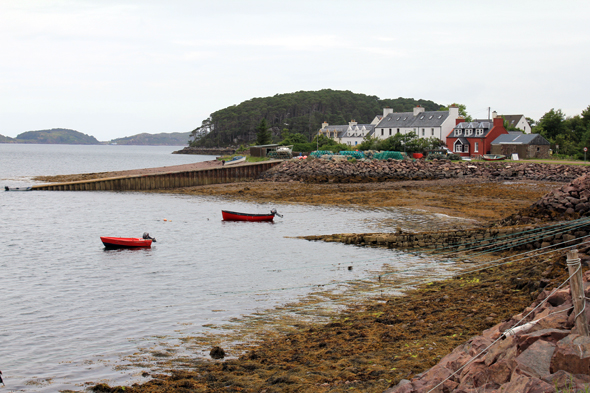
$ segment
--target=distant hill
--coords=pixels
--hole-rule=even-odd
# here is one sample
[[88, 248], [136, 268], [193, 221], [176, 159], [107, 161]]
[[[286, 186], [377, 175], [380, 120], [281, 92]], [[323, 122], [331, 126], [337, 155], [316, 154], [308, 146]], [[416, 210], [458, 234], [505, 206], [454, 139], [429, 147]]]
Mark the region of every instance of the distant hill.
[[15, 138], [10, 140], [9, 142], [42, 144], [101, 144], [95, 137], [73, 130], [67, 129], [55, 128], [55, 129], [32, 131], [28, 131], [20, 134]]
[[387, 99], [345, 91], [326, 89], [317, 91], [302, 91], [285, 94], [278, 94], [272, 97], [256, 98], [214, 112], [202, 122], [201, 126], [192, 131], [190, 145], [197, 147], [219, 147], [253, 142], [256, 138], [256, 128], [264, 117], [271, 128], [274, 142], [279, 141], [282, 130], [287, 129], [292, 133], [301, 133], [311, 140], [320, 128], [323, 121], [336, 125], [348, 124], [353, 118], [360, 124], [370, 123], [376, 115], [382, 114], [384, 106], [393, 108], [394, 112], [411, 111], [418, 103], [428, 111], [440, 110], [441, 105], [428, 100], [405, 98]]
[[0, 143], [14, 143], [16, 142], [14, 138], [8, 137], [0, 134]]
[[153, 134], [143, 133], [127, 137], [112, 139], [109, 143], [115, 143], [119, 145], [158, 145], [181, 146], [186, 146], [188, 143], [190, 132], [185, 132], [183, 133], [178, 132], [174, 133], [163, 133]]

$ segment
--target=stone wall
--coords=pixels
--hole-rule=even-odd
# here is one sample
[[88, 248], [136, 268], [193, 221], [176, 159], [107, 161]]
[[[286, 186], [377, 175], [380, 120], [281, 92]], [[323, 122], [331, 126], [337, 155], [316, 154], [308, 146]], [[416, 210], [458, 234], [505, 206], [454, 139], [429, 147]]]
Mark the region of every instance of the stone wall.
[[305, 160], [287, 161], [261, 176], [263, 180], [279, 182], [298, 181], [312, 183], [350, 183], [407, 180], [422, 180], [456, 178], [475, 178], [485, 180], [536, 180], [562, 182], [569, 182], [589, 172], [588, 168], [584, 166], [561, 165], [518, 162], [452, 162], [445, 160], [426, 161], [422, 160], [380, 160], [360, 161], [353, 163], [347, 161], [337, 162], [320, 159], [307, 159]]

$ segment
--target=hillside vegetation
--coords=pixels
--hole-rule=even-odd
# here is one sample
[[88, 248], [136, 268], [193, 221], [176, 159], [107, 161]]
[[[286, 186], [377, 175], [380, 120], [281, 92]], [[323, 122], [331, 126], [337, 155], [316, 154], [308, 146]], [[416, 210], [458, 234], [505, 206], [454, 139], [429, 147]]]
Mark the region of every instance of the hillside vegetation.
[[50, 144], [99, 144], [100, 142], [94, 137], [74, 130], [58, 128], [53, 129], [34, 131], [28, 131], [20, 134], [15, 138], [6, 137], [0, 138], [0, 142], [25, 143]]
[[175, 133], [163, 133], [153, 134], [143, 133], [127, 137], [112, 139], [110, 143], [115, 143], [119, 145], [157, 145], [180, 146], [184, 146], [188, 145], [189, 136], [192, 133], [188, 132], [181, 133], [177, 132]]
[[300, 133], [310, 141], [321, 127], [321, 123], [326, 121], [330, 124], [346, 124], [353, 119], [360, 124], [370, 123], [376, 115], [382, 114], [384, 106], [392, 108], [397, 112], [410, 111], [417, 105], [421, 105], [428, 111], [441, 109], [441, 105], [428, 100], [404, 98], [388, 99], [345, 91], [326, 89], [317, 91], [303, 91], [260, 98], [255, 98], [214, 112], [202, 122], [201, 126], [192, 131], [190, 145], [197, 147], [214, 147], [241, 144], [248, 144], [256, 140], [256, 129], [264, 118], [271, 130], [273, 143], [281, 140], [281, 134], [285, 129], [290, 133]]

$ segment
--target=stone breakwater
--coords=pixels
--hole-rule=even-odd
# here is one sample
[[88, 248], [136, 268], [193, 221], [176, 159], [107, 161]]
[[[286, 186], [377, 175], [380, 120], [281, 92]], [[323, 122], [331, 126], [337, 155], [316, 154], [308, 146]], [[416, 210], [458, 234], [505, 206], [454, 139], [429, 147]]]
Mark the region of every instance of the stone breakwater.
[[213, 148], [191, 147], [189, 146], [177, 151], [175, 151], [171, 154], [185, 154], [208, 155], [218, 155], [216, 156], [225, 155], [230, 155], [236, 153], [236, 148]]
[[379, 160], [350, 162], [345, 161], [337, 162], [318, 159], [306, 159], [308, 160], [287, 161], [262, 175], [263, 180], [279, 182], [298, 181], [310, 183], [351, 183], [374, 182], [408, 180], [424, 180], [462, 178], [472, 178], [486, 180], [536, 180], [560, 182], [569, 182], [589, 172], [588, 168], [584, 166], [562, 165], [519, 162], [452, 162], [440, 160], [431, 161], [417, 160]]
[[573, 219], [589, 215], [590, 213], [590, 174], [584, 174], [570, 183], [549, 193], [529, 207], [514, 215], [507, 218], [500, 223], [503, 225], [514, 225], [536, 221], [542, 221], [557, 220], [565, 218]]
[[[569, 288], [565, 287], [552, 294], [549, 290], [543, 291], [534, 303], [520, 314], [483, 332], [481, 336], [474, 337], [445, 357], [434, 367], [410, 380], [403, 380], [395, 387], [388, 389], [385, 393], [422, 393], [430, 391], [446, 379], [447, 380], [433, 392], [510, 392], [533, 393], [553, 393], [558, 389], [568, 389], [558, 391], [584, 391], [590, 384], [590, 338], [578, 335], [574, 326], [573, 304]], [[494, 344], [484, 353], [473, 361], [471, 360], [500, 337], [531, 311], [532, 312], [523, 322], [538, 321], [529, 330], [508, 336]], [[584, 291], [586, 297], [590, 297], [590, 271], [584, 275]], [[533, 311], [544, 299], [548, 299], [545, 303]], [[586, 309], [587, 317], [590, 317], [590, 309]]]

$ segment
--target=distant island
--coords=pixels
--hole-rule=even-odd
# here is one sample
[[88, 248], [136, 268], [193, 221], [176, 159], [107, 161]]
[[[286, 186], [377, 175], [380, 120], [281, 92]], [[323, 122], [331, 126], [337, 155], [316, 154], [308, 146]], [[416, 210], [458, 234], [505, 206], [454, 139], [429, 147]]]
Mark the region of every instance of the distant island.
[[180, 146], [184, 146], [188, 145], [188, 142], [191, 132], [185, 132], [183, 133], [178, 132], [174, 133], [161, 133], [155, 134], [143, 133], [127, 137], [112, 139], [109, 143], [120, 145], [157, 145]]
[[46, 130], [30, 131], [24, 132], [20, 134], [15, 138], [7, 137], [0, 134], [0, 142], [5, 143], [20, 143], [43, 144], [82, 144], [86, 145], [93, 144], [101, 144], [95, 137], [70, 129], [55, 128]]
[[177, 146], [186, 146], [188, 143], [190, 132], [163, 133], [153, 134], [143, 133], [127, 137], [119, 138], [104, 142], [99, 141], [93, 136], [85, 134], [75, 130], [59, 128], [24, 132], [20, 134], [15, 138], [8, 137], [0, 134], [0, 143], [17, 143], [40, 144], [65, 144], [88, 145], [108, 144], [125, 145], [154, 145]]

